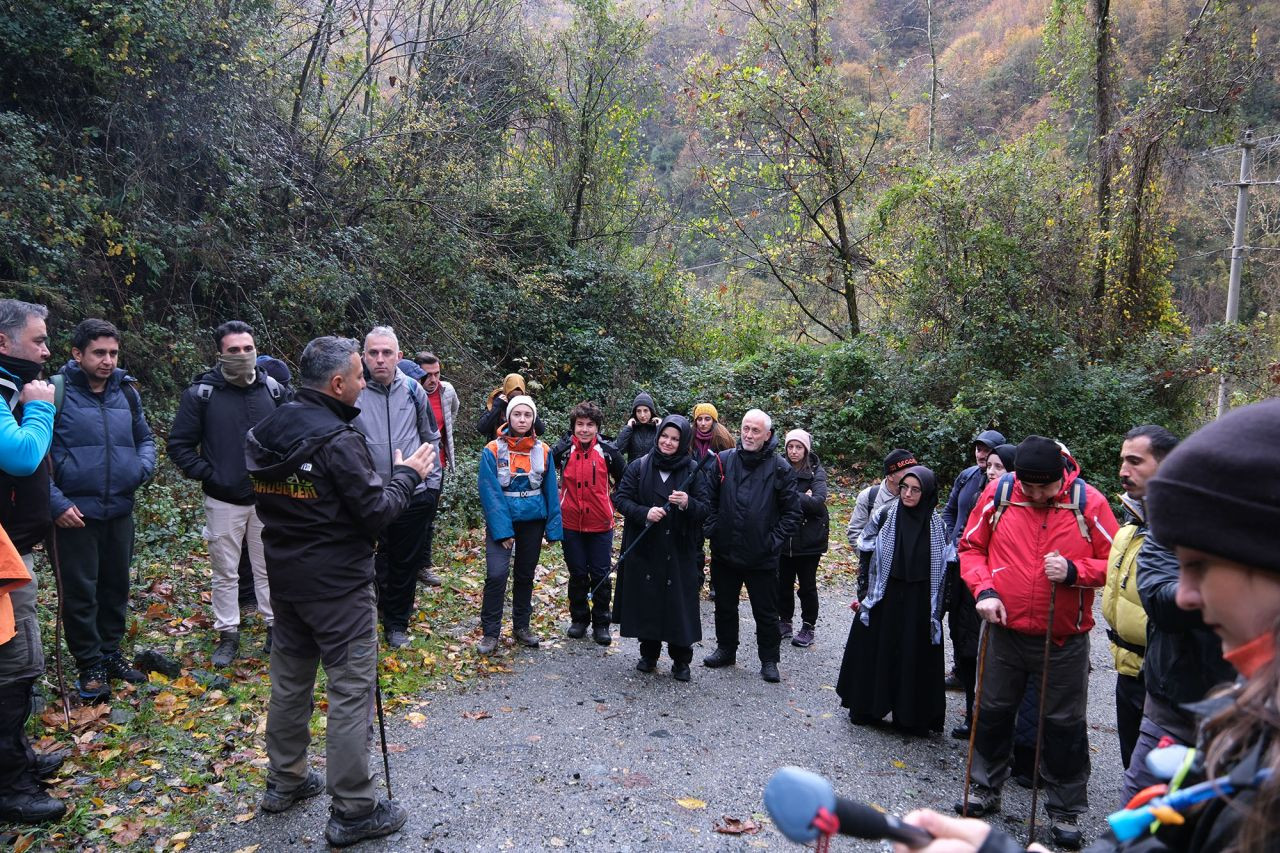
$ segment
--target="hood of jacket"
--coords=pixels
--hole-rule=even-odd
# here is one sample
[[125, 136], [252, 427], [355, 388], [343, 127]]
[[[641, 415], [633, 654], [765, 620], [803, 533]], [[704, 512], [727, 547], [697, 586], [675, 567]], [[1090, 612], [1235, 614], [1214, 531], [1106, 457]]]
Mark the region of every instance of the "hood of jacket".
[[246, 464], [250, 474], [266, 479], [285, 479], [314, 454], [316, 448], [338, 432], [354, 428], [349, 423], [359, 414], [359, 410], [321, 392], [305, 388], [298, 391], [296, 400], [281, 407], [249, 431], [246, 437]]

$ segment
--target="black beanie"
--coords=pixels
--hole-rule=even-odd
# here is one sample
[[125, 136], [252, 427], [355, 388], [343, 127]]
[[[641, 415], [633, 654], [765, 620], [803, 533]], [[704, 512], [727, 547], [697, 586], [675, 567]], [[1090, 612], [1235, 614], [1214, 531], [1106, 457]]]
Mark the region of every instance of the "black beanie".
[[1276, 534], [1280, 527], [1280, 399], [1272, 399], [1236, 410], [1197, 431], [1169, 453], [1148, 485], [1146, 500], [1150, 525], [1155, 538], [1166, 547], [1184, 546], [1268, 571], [1280, 572], [1280, 549]]
[[888, 476], [897, 472], [917, 465], [918, 463], [912, 452], [899, 448], [891, 451], [886, 457], [884, 461], [884, 475]]
[[1064, 474], [1064, 462], [1058, 442], [1045, 437], [1032, 435], [1025, 438], [1017, 447], [1015, 458], [1015, 471], [1018, 479], [1028, 484], [1050, 484], [1062, 478]]

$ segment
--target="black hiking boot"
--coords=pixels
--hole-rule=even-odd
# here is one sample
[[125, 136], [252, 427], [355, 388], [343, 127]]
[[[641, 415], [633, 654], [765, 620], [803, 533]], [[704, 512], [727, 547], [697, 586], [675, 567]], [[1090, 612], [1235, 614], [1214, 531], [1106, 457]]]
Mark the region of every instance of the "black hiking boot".
[[370, 813], [361, 817], [349, 818], [340, 816], [331, 808], [331, 814], [325, 830], [325, 838], [334, 847], [346, 847], [364, 840], [378, 838], [392, 834], [401, 828], [407, 820], [408, 812], [400, 804], [381, 798]]
[[710, 668], [717, 668], [731, 666], [736, 663], [736, 650], [731, 650], [717, 647], [711, 654], [704, 658], [703, 665]]
[[288, 792], [281, 792], [269, 783], [259, 805], [263, 811], [271, 813], [280, 813], [286, 811], [299, 801], [312, 797], [324, 792], [326, 785], [324, 777], [314, 770], [308, 770], [307, 777], [299, 786]]
[[219, 633], [219, 639], [211, 658], [212, 667], [228, 667], [238, 656], [240, 644], [240, 635], [238, 631], [224, 631]]
[[129, 664], [120, 652], [116, 651], [105, 656], [102, 662], [103, 667], [108, 678], [112, 680], [123, 680], [130, 683], [139, 683], [147, 681], [147, 677], [145, 673]]

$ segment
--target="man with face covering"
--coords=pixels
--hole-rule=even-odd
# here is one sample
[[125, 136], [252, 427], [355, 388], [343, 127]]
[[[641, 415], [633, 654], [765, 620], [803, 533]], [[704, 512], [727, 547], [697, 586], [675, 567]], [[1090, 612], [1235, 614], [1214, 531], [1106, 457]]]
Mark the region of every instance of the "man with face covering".
[[206, 519], [205, 533], [212, 570], [212, 602], [218, 642], [212, 657], [213, 666], [227, 666], [238, 656], [240, 644], [240, 611], [238, 599], [238, 569], [242, 547], [247, 545], [253, 571], [258, 609], [267, 626], [265, 653], [269, 655], [273, 617], [261, 539], [261, 524], [255, 511], [255, 497], [245, 463], [246, 432], [288, 399], [286, 390], [256, 366], [257, 355], [252, 328], [242, 321], [226, 321], [215, 330], [214, 339], [218, 349], [218, 366], [197, 377], [182, 395], [167, 443], [169, 456], [186, 477], [201, 481]]

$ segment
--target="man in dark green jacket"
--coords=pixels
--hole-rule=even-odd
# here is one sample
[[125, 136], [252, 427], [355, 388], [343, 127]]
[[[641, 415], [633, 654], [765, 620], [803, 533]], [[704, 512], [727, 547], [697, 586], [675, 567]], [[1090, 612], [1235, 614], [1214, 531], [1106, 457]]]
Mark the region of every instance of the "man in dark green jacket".
[[385, 485], [375, 470], [364, 438], [351, 423], [360, 412], [353, 406], [365, 384], [356, 341], [325, 336], [309, 342], [300, 359], [301, 388], [295, 400], [265, 418], [247, 435], [246, 460], [263, 526], [263, 542], [275, 613], [275, 632], [270, 664], [271, 692], [266, 737], [269, 762], [267, 790], [261, 804], [265, 812], [280, 812], [326, 788], [326, 782], [306, 765], [316, 668], [323, 662], [327, 679], [326, 762], [332, 805], [325, 838], [336, 847], [387, 835], [402, 827], [408, 815], [401, 805], [376, 797], [368, 764], [368, 715], [376, 678], [377, 644], [374, 582], [374, 546], [378, 532], [402, 513], [415, 489], [435, 466], [435, 450], [426, 442], [406, 459], [396, 450], [389, 480]]

